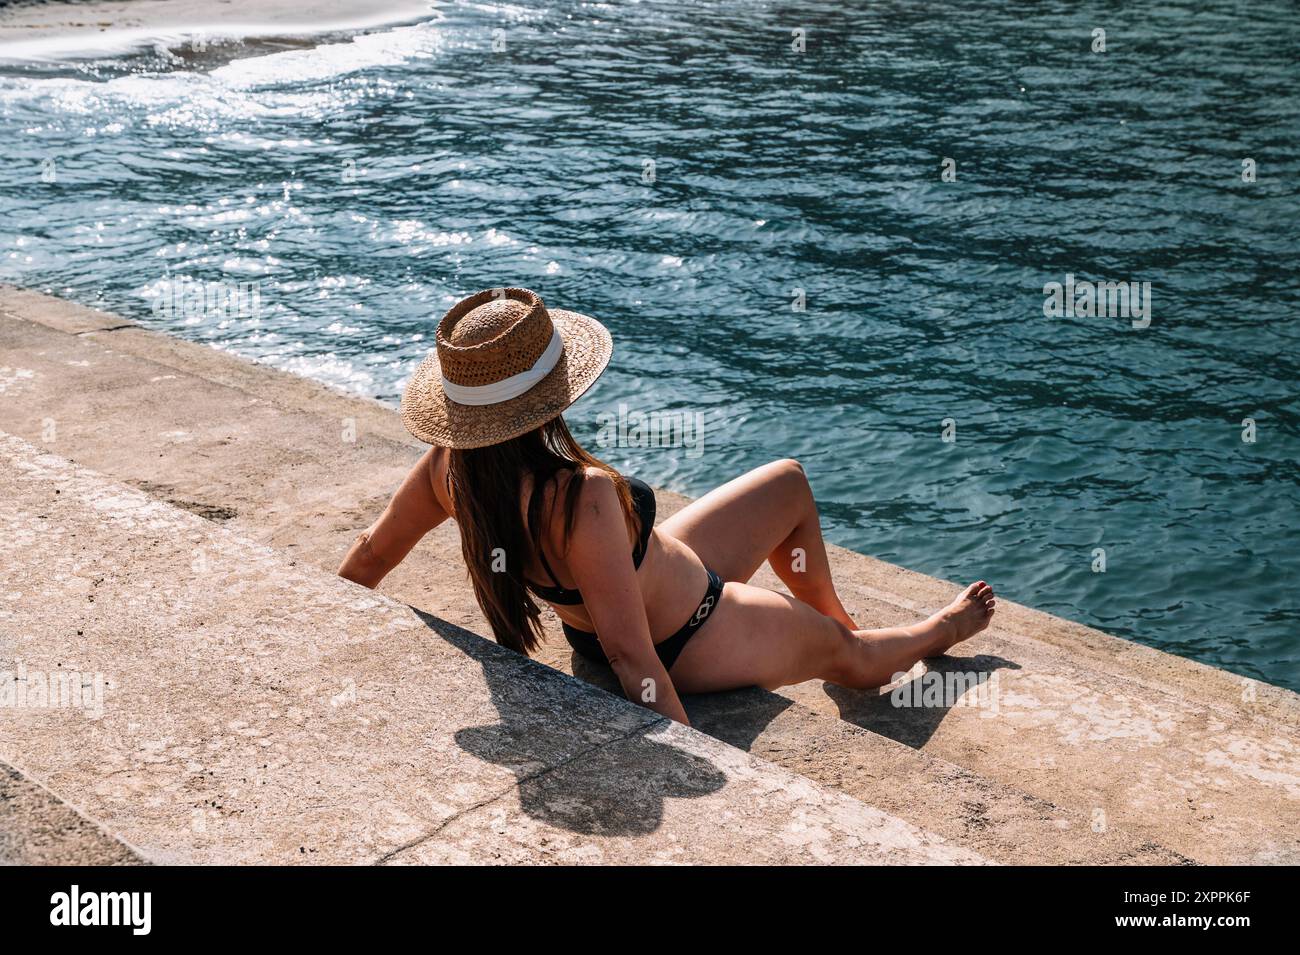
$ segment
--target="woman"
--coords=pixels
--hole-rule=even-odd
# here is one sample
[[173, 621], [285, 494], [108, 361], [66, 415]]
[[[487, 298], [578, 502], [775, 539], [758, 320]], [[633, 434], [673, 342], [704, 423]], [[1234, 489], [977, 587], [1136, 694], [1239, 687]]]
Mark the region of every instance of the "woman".
[[[860, 631], [841, 604], [833, 585], [813, 497], [801, 467], [792, 460], [777, 461], [723, 485], [656, 526], [654, 491], [593, 458], [571, 437], [560, 414], [593, 384], [609, 362], [613, 342], [601, 323], [580, 313], [547, 309], [535, 292], [514, 288], [483, 291], [463, 300], [447, 312], [437, 328], [436, 348], [414, 374], [402, 398], [402, 417], [412, 435], [435, 446], [417, 463], [377, 522], [357, 538], [338, 573], [373, 589], [422, 536], [449, 517], [456, 518], [474, 592], [498, 642], [526, 654], [537, 647], [543, 634], [537, 597], [552, 605], [576, 651], [610, 664], [629, 698], [679, 722], [688, 722], [678, 694], [717, 691], [753, 685], [772, 688], [818, 678], [857, 689], [883, 686], [923, 657], [937, 655], [988, 626], [996, 602], [984, 581], [969, 585], [948, 607], [910, 627]], [[766, 559], [794, 597], [746, 583]]]

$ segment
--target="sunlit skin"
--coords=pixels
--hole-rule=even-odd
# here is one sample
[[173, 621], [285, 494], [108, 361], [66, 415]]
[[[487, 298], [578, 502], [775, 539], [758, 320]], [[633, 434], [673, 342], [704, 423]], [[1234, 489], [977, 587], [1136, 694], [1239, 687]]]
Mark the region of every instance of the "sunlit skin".
[[[910, 627], [860, 630], [843, 606], [834, 586], [812, 492], [801, 465], [789, 459], [776, 461], [742, 475], [698, 499], [655, 527], [642, 566], [634, 569], [628, 529], [610, 476], [590, 468], [582, 485], [571, 541], [563, 540], [562, 507], [555, 505], [568, 483], [546, 489], [542, 514], [549, 515], [541, 536], [547, 559], [563, 587], [581, 589], [584, 605], [552, 607], [561, 619], [596, 634], [628, 698], [682, 723], [688, 722], [678, 694], [711, 692], [753, 686], [771, 689], [818, 678], [850, 688], [879, 688], [923, 658], [938, 655], [987, 627], [997, 606], [993, 590], [983, 580], [969, 585], [946, 607]], [[432, 447], [410, 472], [377, 521], [354, 542], [337, 573], [373, 589], [425, 535], [455, 513], [446, 489], [447, 450]], [[693, 614], [707, 585], [706, 564], [726, 581], [718, 607], [685, 646], [668, 676], [653, 648]], [[747, 583], [766, 560], [793, 597]], [[525, 571], [531, 581], [547, 579], [535, 554]], [[521, 513], [525, 510], [532, 483], [526, 479], [520, 489]]]

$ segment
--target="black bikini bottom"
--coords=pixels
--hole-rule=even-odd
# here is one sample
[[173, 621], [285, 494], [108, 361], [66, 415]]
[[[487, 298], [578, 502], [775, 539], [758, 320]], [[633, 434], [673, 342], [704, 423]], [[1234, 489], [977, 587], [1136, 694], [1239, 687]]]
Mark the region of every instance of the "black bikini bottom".
[[[655, 649], [666, 671], [670, 671], [689, 639], [702, 627], [718, 604], [723, 588], [724, 582], [715, 572], [706, 568], [708, 576], [708, 587], [698, 607], [684, 625], [670, 637], [655, 645]], [[595, 634], [563, 623], [562, 629], [570, 645], [583, 656], [594, 661], [607, 664], [608, 660]]]

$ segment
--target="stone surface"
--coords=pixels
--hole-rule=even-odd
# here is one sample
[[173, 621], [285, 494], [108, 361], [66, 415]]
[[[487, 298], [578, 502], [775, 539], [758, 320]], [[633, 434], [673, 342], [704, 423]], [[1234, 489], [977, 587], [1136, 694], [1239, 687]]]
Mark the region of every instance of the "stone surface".
[[[213, 522], [0, 433], [0, 562], [5, 590], [0, 619], [0, 653], [22, 664], [22, 705], [10, 706], [0, 727], [0, 755], [55, 792], [76, 793], [88, 813], [155, 863], [371, 863], [397, 861], [516, 862], [582, 861], [982, 863], [984, 859], [901, 820], [781, 769], [434, 618], [242, 537]], [[82, 693], [42, 691], [65, 673]]]
[[[995, 627], [933, 666], [940, 671], [996, 673], [998, 711], [974, 707], [896, 709], [885, 694], [850, 692], [814, 681], [776, 693], [754, 690], [686, 700], [694, 725], [729, 743], [1002, 862], [1293, 862], [1300, 859], [1300, 699], [1293, 693], [1148, 648], [1002, 600]], [[200, 346], [123, 324], [122, 320], [36, 293], [0, 289], [0, 427], [328, 571], [334, 569], [356, 533], [370, 523], [420, 452], [391, 408]], [[863, 626], [881, 626], [913, 620], [949, 600], [956, 586], [832, 546], [831, 559], [846, 605]], [[382, 586], [381, 591], [459, 626], [485, 633], [462, 567], [456, 530], [450, 523], [431, 534]], [[539, 660], [609, 688], [608, 674], [574, 659], [555, 629]], [[661, 491], [660, 511], [665, 517], [686, 501]], [[780, 587], [766, 568], [754, 582]]]
[[0, 865], [136, 865], [143, 861], [135, 851], [49, 791], [7, 764], [0, 763]]

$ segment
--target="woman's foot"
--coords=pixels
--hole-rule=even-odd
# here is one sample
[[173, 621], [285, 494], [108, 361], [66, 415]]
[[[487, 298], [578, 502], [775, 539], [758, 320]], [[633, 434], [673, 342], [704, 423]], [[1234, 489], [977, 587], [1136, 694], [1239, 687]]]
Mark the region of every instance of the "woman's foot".
[[936, 637], [936, 648], [927, 655], [936, 656], [941, 655], [956, 644], [973, 636], [988, 626], [995, 611], [996, 601], [992, 588], [983, 580], [970, 585], [949, 605], [932, 616], [922, 626]]

